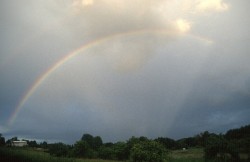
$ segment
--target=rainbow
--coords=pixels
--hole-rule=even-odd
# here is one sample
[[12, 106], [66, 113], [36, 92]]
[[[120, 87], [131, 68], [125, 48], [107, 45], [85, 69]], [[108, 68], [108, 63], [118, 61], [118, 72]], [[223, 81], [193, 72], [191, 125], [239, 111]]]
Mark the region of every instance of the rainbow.
[[67, 54], [50, 67], [38, 77], [38, 78], [22, 96], [16, 107], [10, 116], [7, 122], [7, 125], [10, 126], [13, 124], [19, 113], [21, 109], [25, 104], [28, 100], [39, 87], [49, 76], [59, 68], [64, 65], [67, 61], [73, 58], [86, 50], [97, 46], [103, 43], [120, 37], [136, 35], [149, 34], [157, 34], [163, 36], [179, 35], [178, 34], [178, 32], [174, 31], [169, 32], [171, 31], [164, 29], [141, 29], [139, 30], [135, 30], [126, 32], [118, 33], [104, 37], [99, 38], [89, 42], [78, 48]]
[[[176, 31], [170, 31], [166, 29], [160, 29], [143, 29], [124, 32], [118, 33], [104, 37], [99, 38], [89, 42], [83, 45], [69, 53], [64, 56], [63, 58], [59, 59], [56, 63], [51, 66], [36, 79], [36, 80], [22, 96], [16, 107], [10, 116], [7, 122], [7, 125], [10, 126], [13, 124], [19, 113], [21, 109], [32, 95], [49, 76], [59, 68], [65, 64], [66, 62], [80, 54], [88, 49], [95, 47], [101, 44], [114, 39], [122, 37], [135, 35], [152, 34], [163, 36], [176, 36], [180, 35], [180, 32]], [[207, 44], [212, 44], [213, 40], [199, 36], [191, 34], [187, 34], [191, 37]]]

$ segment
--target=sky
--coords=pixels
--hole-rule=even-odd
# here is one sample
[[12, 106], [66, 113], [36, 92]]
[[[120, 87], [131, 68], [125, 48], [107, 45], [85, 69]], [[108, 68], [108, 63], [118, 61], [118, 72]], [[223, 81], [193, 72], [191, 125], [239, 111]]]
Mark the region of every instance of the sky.
[[250, 28], [249, 9], [250, 1], [244, 0], [118, 0], [1, 0], [0, 6], [0, 131], [7, 139], [15, 136], [19, 138], [73, 143], [81, 138], [83, 134], [88, 133], [94, 136], [101, 136], [104, 142], [126, 140], [133, 136], [145, 136], [149, 138], [166, 137], [177, 139], [188, 137], [207, 131], [217, 133], [224, 133], [229, 129], [240, 127], [250, 123]]

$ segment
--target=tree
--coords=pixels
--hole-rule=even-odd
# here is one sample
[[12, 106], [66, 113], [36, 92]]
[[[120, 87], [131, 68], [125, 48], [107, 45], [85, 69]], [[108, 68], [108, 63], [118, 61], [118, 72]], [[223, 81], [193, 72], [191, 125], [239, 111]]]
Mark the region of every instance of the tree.
[[48, 144], [45, 140], [44, 142], [40, 143], [40, 147], [44, 149], [47, 149], [48, 148]]
[[114, 160], [116, 157], [113, 147], [112, 148], [113, 144], [112, 146], [108, 146], [104, 145], [100, 147], [99, 150], [99, 158], [103, 159], [107, 159]]
[[92, 135], [88, 134], [83, 134], [82, 138], [80, 139], [83, 141], [85, 141], [92, 149], [94, 146], [94, 137]]
[[177, 148], [177, 142], [175, 140], [165, 137], [167, 138], [160, 137], [154, 140], [158, 142], [161, 144], [167, 149], [173, 149]]
[[87, 157], [88, 155], [88, 153], [90, 149], [88, 143], [85, 141], [84, 141], [80, 140], [82, 141], [78, 141], [74, 144], [74, 148], [73, 151], [75, 156], [78, 157]]
[[2, 135], [1, 133], [0, 136], [0, 146], [4, 146], [5, 144], [5, 139]]
[[163, 162], [167, 152], [163, 146], [157, 142], [156, 141], [148, 140], [146, 141], [140, 142], [134, 145], [131, 150], [131, 160], [134, 162]]
[[218, 154], [219, 154], [222, 159], [225, 155], [227, 147], [227, 141], [221, 136], [217, 137], [209, 137], [204, 150], [205, 154], [205, 157], [208, 159], [212, 159], [216, 158]]
[[141, 142], [148, 141], [148, 139], [147, 138], [142, 136], [138, 138], [133, 136], [127, 141], [128, 149], [131, 150], [134, 145]]
[[228, 133], [225, 134], [225, 138], [229, 140], [235, 139], [239, 139], [237, 140], [241, 139], [250, 138], [250, 125], [249, 125], [236, 129], [232, 129], [226, 132]]
[[92, 146], [94, 150], [96, 150], [97, 151], [103, 144], [102, 140], [100, 136], [97, 136], [93, 138], [93, 143], [92, 141], [93, 146]]
[[98, 149], [103, 145], [103, 144], [102, 140], [100, 136], [93, 137], [92, 135], [88, 134], [83, 134], [82, 139], [81, 137], [81, 141], [87, 142], [86, 143], [88, 147], [88, 151], [85, 156], [89, 157], [87, 158], [92, 158], [97, 157], [98, 152], [97, 154]]
[[38, 145], [36, 141], [35, 140], [33, 141], [27, 141], [29, 147], [38, 147]]
[[218, 158], [223, 160], [230, 157], [227, 156], [227, 154], [229, 154], [231, 155], [231, 159], [238, 160], [239, 158], [239, 146], [236, 145], [238, 145], [237, 142], [229, 141], [225, 139], [222, 135], [218, 136], [211, 136], [209, 137], [206, 145], [204, 150], [205, 154], [205, 157], [208, 159], [213, 159]]
[[118, 142], [114, 144], [112, 144], [110, 143], [102, 145], [99, 149], [98, 152], [99, 150], [99, 157], [103, 159], [120, 160], [125, 160], [129, 158], [129, 152], [128, 148], [127, 143], [123, 142]]
[[7, 146], [11, 146], [13, 141], [18, 141], [18, 138], [17, 137], [13, 137], [13, 138], [7, 140], [6, 143]]
[[69, 154], [71, 147], [68, 145], [61, 143], [53, 143], [55, 144], [50, 144], [49, 147], [49, 153], [52, 155], [57, 156], [68, 157], [69, 155]]
[[124, 142], [118, 142], [114, 144], [113, 147], [114, 153], [116, 157], [117, 160], [124, 160], [129, 158], [129, 152], [127, 144]]

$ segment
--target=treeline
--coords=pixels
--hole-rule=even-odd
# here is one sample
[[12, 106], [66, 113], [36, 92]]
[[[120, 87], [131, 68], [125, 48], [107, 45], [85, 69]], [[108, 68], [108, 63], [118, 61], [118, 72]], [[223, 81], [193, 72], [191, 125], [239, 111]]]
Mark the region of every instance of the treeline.
[[[249, 125], [236, 129], [232, 129], [228, 131], [224, 134], [217, 134], [206, 131], [192, 137], [184, 138], [179, 140], [175, 140], [170, 138], [165, 137], [161, 137], [154, 139], [149, 139], [146, 137], [132, 137], [125, 142], [118, 142], [114, 143], [110, 142], [104, 144], [100, 136], [93, 136], [89, 134], [83, 134], [82, 138], [77, 141], [73, 145], [69, 145], [62, 143], [55, 143], [49, 144], [46, 142], [39, 143], [39, 144], [35, 141], [27, 141], [29, 147], [33, 147], [42, 148], [49, 153], [54, 156], [65, 157], [94, 158], [116, 160], [126, 160], [130, 159], [132, 161], [148, 161], [161, 162], [168, 158], [168, 154], [170, 150], [185, 149], [196, 147], [204, 148], [205, 156], [206, 159], [230, 159], [237, 160], [240, 158], [239, 155], [241, 153], [247, 154], [250, 161], [250, 125]], [[11, 141], [18, 140], [17, 137], [15, 137], [5, 142], [5, 138], [0, 135], [0, 146], [6, 145], [10, 146]]]
[[57, 156], [85, 158], [91, 159], [95, 159], [100, 158], [98, 159], [113, 160], [126, 160], [130, 159], [133, 161], [147, 161], [162, 162], [167, 156], [168, 151], [165, 147], [155, 140], [151, 140], [145, 137], [132, 137], [125, 142], [119, 142], [113, 143], [111, 142], [107, 143], [103, 143], [101, 137], [97, 136], [95, 137], [89, 134], [84, 134], [80, 140], [73, 145], [68, 145], [61, 143], [48, 144], [48, 152], [52, 155]]

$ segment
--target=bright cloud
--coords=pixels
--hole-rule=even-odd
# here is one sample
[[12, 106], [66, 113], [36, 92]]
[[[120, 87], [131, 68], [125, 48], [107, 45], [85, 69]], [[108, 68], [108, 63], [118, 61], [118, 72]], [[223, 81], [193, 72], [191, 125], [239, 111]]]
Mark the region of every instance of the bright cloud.
[[175, 22], [177, 27], [181, 33], [186, 33], [186, 32], [190, 31], [191, 27], [190, 22], [186, 21], [188, 20], [181, 19], [177, 19], [179, 20], [175, 20], [177, 21]]
[[229, 7], [230, 6], [226, 3], [222, 1], [224, 0], [200, 0], [197, 2], [196, 9], [197, 11], [202, 12], [217, 11], [224, 11], [228, 9]]
[[93, 4], [95, 2], [92, 0], [82, 0], [82, 5], [85, 6], [89, 6]]

